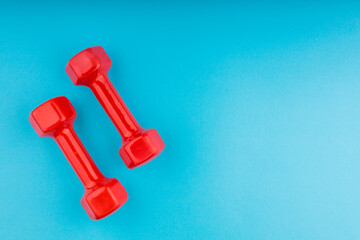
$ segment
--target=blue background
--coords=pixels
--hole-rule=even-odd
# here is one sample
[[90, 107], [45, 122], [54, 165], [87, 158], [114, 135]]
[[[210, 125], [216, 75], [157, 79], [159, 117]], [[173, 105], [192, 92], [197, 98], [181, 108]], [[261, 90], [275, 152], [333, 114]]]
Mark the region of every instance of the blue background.
[[[59, 4], [44, 2], [0, 3], [0, 239], [338, 239], [360, 239], [360, 4], [350, 2], [339, 4], [328, 2], [287, 3], [201, 2], [124, 2], [98, 1], [82, 2], [66, 1]], [[62, 95], [68, 96], [78, 113], [75, 129], [99, 168], [107, 177], [117, 177], [128, 191], [129, 200], [118, 212], [100, 221], [91, 221], [80, 205], [83, 187], [53, 139], [38, 137], [28, 122], [28, 114], [37, 106], [48, 99]], [[165, 151], [150, 164], [134, 170], [127, 169], [118, 154], [122, 139], [89, 88], [74, 86], [64, 70], [67, 61], [79, 51], [94, 45], [103, 45], [113, 62], [109, 77], [142, 127], [157, 129], [166, 143]]]

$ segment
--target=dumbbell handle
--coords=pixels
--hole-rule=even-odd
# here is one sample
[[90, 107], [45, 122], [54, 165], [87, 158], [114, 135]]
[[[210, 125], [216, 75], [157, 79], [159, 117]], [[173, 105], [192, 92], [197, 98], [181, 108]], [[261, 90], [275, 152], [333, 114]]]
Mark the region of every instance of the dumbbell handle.
[[135, 119], [114, 87], [110, 81], [107, 74], [101, 74], [99, 73], [89, 86], [104, 109], [118, 130], [124, 141], [125, 140], [132, 136], [142, 130], [142, 129]]
[[68, 126], [63, 128], [62, 130], [55, 134], [54, 138], [57, 143], [68, 160], [83, 184], [85, 188], [89, 189], [95, 186], [104, 176], [97, 167], [93, 161], [80, 140], [77, 135], [72, 126]]

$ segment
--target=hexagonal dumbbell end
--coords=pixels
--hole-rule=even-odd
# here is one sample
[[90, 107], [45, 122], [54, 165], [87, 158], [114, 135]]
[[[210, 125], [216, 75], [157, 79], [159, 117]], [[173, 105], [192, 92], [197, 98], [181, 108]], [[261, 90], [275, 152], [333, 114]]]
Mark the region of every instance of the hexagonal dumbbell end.
[[75, 85], [86, 85], [91, 89], [110, 118], [118, 130], [123, 139], [123, 143], [119, 152], [127, 167], [134, 168], [145, 164], [154, 159], [163, 150], [165, 145], [157, 131], [153, 129], [146, 130], [141, 128], [108, 78], [108, 72], [112, 62], [102, 47], [92, 47], [84, 50], [70, 59], [66, 67], [66, 71]]
[[107, 216], [115, 211], [123, 205], [127, 201], [128, 196], [124, 188], [118, 180], [104, 177], [93, 161], [73, 129], [72, 125], [76, 117], [76, 112], [69, 100], [65, 97], [58, 97], [49, 100], [41, 105], [31, 112], [29, 119], [32, 126], [40, 137], [48, 136], [54, 138], [83, 184], [86, 192], [80, 202], [91, 219], [97, 220]]
[[111, 179], [105, 178], [103, 182], [98, 184], [94, 187], [90, 189], [86, 189], [85, 193], [81, 200], [81, 204], [87, 213], [90, 218], [94, 220], [98, 220], [103, 218], [109, 215], [114, 212], [119, 208], [127, 201], [128, 197], [125, 189], [117, 179]]
[[68, 63], [65, 69], [70, 78], [75, 85], [80, 85], [89, 86], [92, 81], [96, 80], [98, 73], [107, 74], [112, 64], [111, 60], [104, 50], [101, 46], [94, 47], [88, 48], [75, 55]]
[[71, 126], [76, 118], [76, 112], [69, 100], [65, 97], [57, 97], [52, 99], [51, 99], [42, 104], [32, 111], [29, 117], [29, 120], [32, 126], [40, 137], [44, 137], [46, 136], [53, 137], [56, 132], [63, 129], [66, 126]]
[[128, 168], [132, 169], [143, 165], [149, 162], [161, 153], [165, 146], [163, 141], [158, 133], [155, 129], [148, 129], [150, 130], [145, 130], [124, 141], [120, 149], [119, 153]]

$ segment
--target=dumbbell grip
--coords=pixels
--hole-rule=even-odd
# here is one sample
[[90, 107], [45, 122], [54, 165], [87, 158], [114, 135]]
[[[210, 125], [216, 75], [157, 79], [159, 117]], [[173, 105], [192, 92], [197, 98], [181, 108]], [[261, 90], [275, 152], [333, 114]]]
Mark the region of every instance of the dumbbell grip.
[[72, 126], [69, 126], [64, 128], [59, 132], [55, 134], [54, 138], [57, 143], [66, 157], [83, 184], [85, 188], [89, 189], [95, 186], [100, 180], [104, 178], [103, 174], [102, 174], [93, 161], [78, 137]]
[[118, 130], [124, 141], [125, 140], [142, 130], [142, 129], [135, 119], [114, 87], [108, 78], [107, 74], [98, 74], [96, 78], [90, 85], [91, 89], [102, 106]]

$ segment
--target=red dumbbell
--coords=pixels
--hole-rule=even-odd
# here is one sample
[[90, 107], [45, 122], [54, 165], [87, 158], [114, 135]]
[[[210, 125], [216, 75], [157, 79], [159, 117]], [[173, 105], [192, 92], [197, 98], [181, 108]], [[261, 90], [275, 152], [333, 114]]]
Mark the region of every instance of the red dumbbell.
[[147, 130], [140, 127], [140, 126], [132, 115], [108, 78], [108, 74], [111, 64], [110, 59], [102, 47], [92, 47], [82, 51], [69, 60], [65, 70], [75, 85], [81, 85], [89, 87], [93, 92], [122, 136], [123, 142], [119, 152], [121, 156], [128, 168], [134, 168], [142, 165], [154, 159], [164, 148], [164, 143], [156, 130], [152, 129]]
[[124, 188], [118, 180], [113, 178], [107, 178], [102, 174], [93, 161], [76, 134], [72, 126], [76, 116], [76, 112], [69, 100], [65, 97], [56, 97], [45, 102], [31, 112], [29, 119], [32, 126], [40, 137], [51, 137], [56, 141], [73, 168], [83, 184], [85, 188], [85, 193], [81, 200], [82, 205], [91, 219], [96, 220], [103, 218], [114, 212], [124, 204], [127, 200], [128, 196]]

